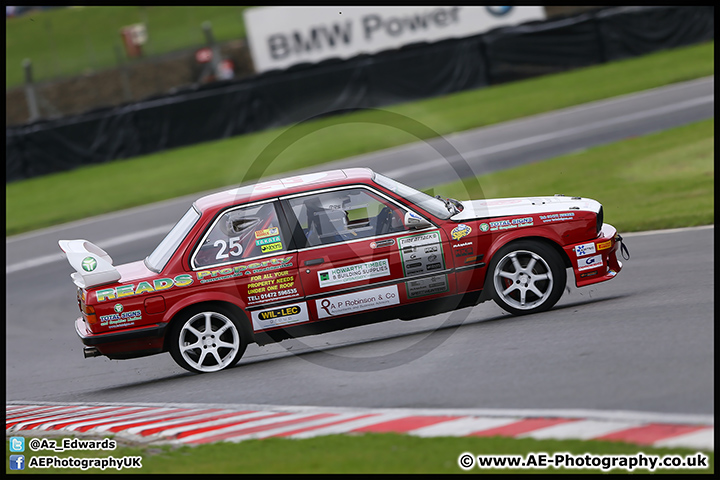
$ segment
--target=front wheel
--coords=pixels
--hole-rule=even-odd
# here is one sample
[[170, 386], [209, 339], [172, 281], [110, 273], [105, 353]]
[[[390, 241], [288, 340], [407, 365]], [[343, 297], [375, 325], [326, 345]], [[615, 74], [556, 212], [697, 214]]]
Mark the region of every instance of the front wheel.
[[194, 308], [186, 312], [175, 321], [170, 338], [171, 343], [169, 349], [172, 357], [178, 365], [192, 372], [199, 373], [206, 373], [220, 371], [237, 363], [242, 356], [247, 346], [248, 339], [242, 327], [229, 311], [216, 307], [210, 308]]
[[500, 307], [514, 315], [519, 315], [542, 312], [548, 310], [554, 306], [562, 295], [566, 282], [566, 273], [564, 263], [559, 253], [550, 246], [535, 241], [521, 240], [504, 246], [496, 253], [490, 266], [489, 272], [492, 276], [493, 299]]

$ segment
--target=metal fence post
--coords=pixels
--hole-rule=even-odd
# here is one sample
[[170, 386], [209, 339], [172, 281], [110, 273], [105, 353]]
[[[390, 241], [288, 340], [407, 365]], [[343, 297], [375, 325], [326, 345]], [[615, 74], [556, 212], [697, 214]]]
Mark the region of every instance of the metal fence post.
[[31, 60], [27, 58], [23, 60], [22, 64], [25, 74], [25, 89], [28, 108], [30, 114], [29, 118], [29, 122], [32, 122], [40, 118], [38, 104], [32, 76], [32, 64]]
[[118, 65], [123, 93], [123, 98], [125, 102], [130, 102], [132, 99], [132, 95], [131, 93], [127, 66], [123, 60], [121, 48], [116, 43], [114, 48]]
[[219, 47], [215, 41], [212, 31], [210, 21], [204, 21], [202, 26], [208, 46], [212, 51], [211, 67], [215, 78], [217, 81], [220, 77], [220, 73], [219, 69], [220, 65], [220, 51]]

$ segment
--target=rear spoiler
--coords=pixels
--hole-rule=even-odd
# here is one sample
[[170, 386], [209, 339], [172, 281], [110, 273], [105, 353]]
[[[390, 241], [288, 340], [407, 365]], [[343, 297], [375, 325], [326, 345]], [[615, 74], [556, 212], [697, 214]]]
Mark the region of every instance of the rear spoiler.
[[75, 240], [59, 240], [58, 243], [61, 249], [65, 254], [70, 264], [76, 271], [76, 273], [71, 273], [71, 277], [76, 285], [81, 288], [86, 288], [118, 281], [122, 277], [117, 269], [113, 266], [111, 257], [101, 248], [86, 240], [80, 239]]

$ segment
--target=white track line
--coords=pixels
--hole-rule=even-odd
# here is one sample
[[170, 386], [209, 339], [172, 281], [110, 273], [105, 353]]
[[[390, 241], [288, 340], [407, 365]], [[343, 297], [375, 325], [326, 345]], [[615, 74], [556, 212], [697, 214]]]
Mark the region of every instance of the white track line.
[[460, 436], [465, 436], [473, 432], [487, 430], [493, 428], [505, 426], [523, 420], [519, 417], [511, 418], [460, 418], [412, 430], [408, 432], [411, 435], [422, 437], [449, 436], [459, 437]]
[[639, 422], [613, 422], [590, 420], [583, 420], [575, 422], [571, 422], [552, 426], [540, 429], [517, 436], [519, 438], [550, 439], [581, 439], [585, 440], [643, 425]]
[[707, 428], [686, 434], [673, 437], [656, 442], [652, 445], [656, 447], [682, 447], [689, 448], [708, 449], [709, 445], [711, 450], [714, 450], [714, 428]]

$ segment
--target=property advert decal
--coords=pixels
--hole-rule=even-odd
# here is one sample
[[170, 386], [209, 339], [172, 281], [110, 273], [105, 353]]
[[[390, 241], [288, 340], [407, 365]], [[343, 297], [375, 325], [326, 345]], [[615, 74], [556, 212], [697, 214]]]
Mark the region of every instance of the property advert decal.
[[309, 321], [308, 311], [306, 302], [294, 304], [265, 310], [255, 311], [251, 313], [254, 331], [257, 331], [280, 326], [301, 323]]
[[295, 275], [288, 270], [282, 270], [249, 277], [250, 282], [247, 285], [248, 302], [252, 303], [267, 300], [278, 300], [284, 298], [290, 298], [299, 294], [297, 288]]
[[292, 266], [292, 256], [286, 257], [279, 257], [252, 263], [245, 265], [208, 270], [197, 271], [196, 276], [200, 283], [206, 283], [239, 277], [245, 275], [251, 275], [263, 272]]
[[321, 288], [375, 278], [389, 276], [390, 272], [389, 263], [387, 259], [383, 259], [354, 265], [350, 265], [321, 271], [318, 272], [319, 283]]
[[315, 301], [319, 319], [334, 317], [333, 316], [349, 314], [399, 304], [399, 298], [397, 285], [379, 288], [348, 294], [331, 297]]
[[151, 281], [141, 281], [137, 285], [133, 284], [125, 285], [113, 288], [96, 290], [96, 296], [98, 302], [115, 299], [129, 297], [146, 293], [150, 293], [169, 289], [173, 287], [184, 287], [192, 284], [193, 280], [192, 276], [188, 274], [182, 274], [172, 278], [162, 278]]

